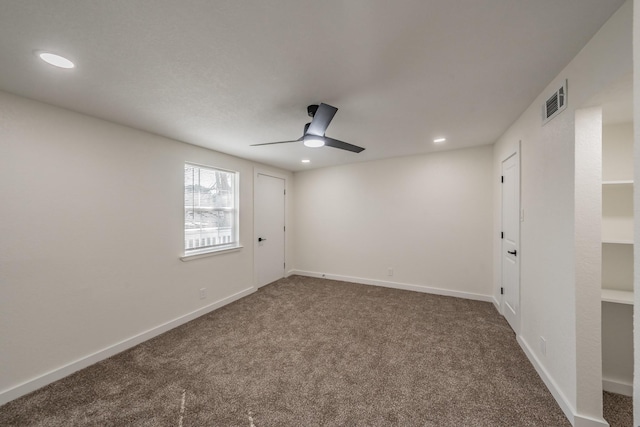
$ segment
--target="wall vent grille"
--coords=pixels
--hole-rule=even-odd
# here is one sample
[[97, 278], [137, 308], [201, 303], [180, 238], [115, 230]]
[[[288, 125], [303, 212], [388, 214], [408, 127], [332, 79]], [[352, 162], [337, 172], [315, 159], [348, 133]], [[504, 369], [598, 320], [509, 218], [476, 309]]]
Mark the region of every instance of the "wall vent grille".
[[558, 115], [566, 108], [567, 104], [567, 81], [565, 80], [562, 86], [547, 99], [543, 105], [543, 125], [547, 123], [552, 119]]

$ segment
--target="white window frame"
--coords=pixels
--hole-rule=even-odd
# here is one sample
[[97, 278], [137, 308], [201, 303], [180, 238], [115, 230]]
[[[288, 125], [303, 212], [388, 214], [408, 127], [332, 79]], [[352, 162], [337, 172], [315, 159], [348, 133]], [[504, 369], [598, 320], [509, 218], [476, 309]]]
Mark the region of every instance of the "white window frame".
[[238, 250], [242, 248], [240, 244], [239, 203], [240, 175], [238, 171], [230, 170], [208, 165], [204, 165], [191, 162], [184, 162], [184, 168], [191, 167], [210, 171], [228, 173], [233, 174], [234, 178], [233, 187], [233, 207], [231, 207], [234, 217], [230, 235], [231, 241], [227, 243], [225, 242], [221, 243], [207, 244], [203, 247], [188, 247], [187, 238], [188, 229], [186, 227], [187, 216], [186, 214], [189, 207], [186, 204], [186, 182], [183, 182], [183, 247], [184, 255], [181, 260], [186, 261], [199, 258]]

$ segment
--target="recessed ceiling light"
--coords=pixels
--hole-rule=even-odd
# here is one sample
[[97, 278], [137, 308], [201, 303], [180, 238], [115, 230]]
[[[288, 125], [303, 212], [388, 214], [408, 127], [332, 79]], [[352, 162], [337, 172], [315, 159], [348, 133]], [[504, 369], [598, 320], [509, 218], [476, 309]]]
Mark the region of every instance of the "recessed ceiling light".
[[310, 163], [310, 160], [308, 159], [304, 159], [300, 161], [303, 163]]
[[324, 139], [322, 137], [310, 135], [311, 136], [306, 136], [304, 139], [304, 145], [308, 147], [315, 148], [321, 147], [325, 145]]
[[446, 142], [446, 138], [442, 137], [441, 138], [437, 138], [432, 141], [437, 144]]
[[75, 64], [66, 58], [52, 53], [46, 52], [38, 52], [38, 56], [44, 61], [54, 66], [67, 69], [74, 68]]

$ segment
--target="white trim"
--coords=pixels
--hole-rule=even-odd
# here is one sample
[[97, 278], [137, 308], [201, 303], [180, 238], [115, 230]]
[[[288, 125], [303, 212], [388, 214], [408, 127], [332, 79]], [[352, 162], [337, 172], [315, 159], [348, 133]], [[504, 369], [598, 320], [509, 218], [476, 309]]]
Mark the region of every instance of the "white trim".
[[631, 240], [619, 240], [607, 239], [603, 239], [602, 242], [604, 244], [610, 244], [629, 245], [633, 245], [635, 241]]
[[553, 379], [544, 368], [526, 341], [519, 335], [517, 335], [517, 341], [527, 357], [532, 364], [558, 404], [563, 412], [573, 426], [574, 425], [575, 411], [571, 404], [560, 390]]
[[602, 418], [599, 419], [577, 414], [575, 409], [561, 391], [556, 383], [537, 358], [528, 343], [518, 334], [517, 341], [527, 357], [550, 392], [567, 418], [574, 427], [609, 427], [609, 424]]
[[633, 185], [635, 181], [631, 180], [612, 180], [610, 181], [603, 181], [602, 184], [605, 185]]
[[485, 295], [439, 288], [422, 285], [410, 284], [363, 278], [339, 275], [298, 270], [290, 270], [289, 275], [298, 275], [302, 276], [350, 282], [354, 283], [406, 290], [439, 295], [448, 296], [487, 302], [493, 302], [493, 297], [490, 295]]
[[593, 418], [592, 417], [577, 415], [576, 413], [573, 427], [610, 427], [609, 423], [605, 420], [603, 418], [599, 419]]
[[227, 248], [212, 250], [205, 252], [198, 253], [187, 255], [180, 257], [180, 261], [186, 262], [202, 258], [223, 254], [233, 252], [240, 251], [243, 247], [242, 245], [238, 245], [230, 248]]
[[604, 302], [633, 305], [634, 303], [634, 291], [626, 291], [613, 289], [609, 289], [603, 288], [601, 291], [601, 298], [603, 302]]
[[65, 377], [75, 372], [122, 352], [159, 335], [170, 330], [255, 292], [257, 288], [251, 287], [184, 315], [133, 336], [96, 352], [83, 357], [46, 373], [13, 387], [0, 391], [0, 405], [2, 405]]
[[607, 379], [603, 377], [602, 384], [603, 382], [603, 390], [606, 391], [627, 396], [633, 396], [633, 384], [621, 381], [611, 379]]
[[224, 172], [233, 173], [237, 175], [239, 175], [239, 171], [231, 169], [223, 168], [217, 166], [213, 166], [209, 164], [204, 164], [195, 162], [185, 161], [184, 162], [184, 163], [194, 167], [210, 169], [211, 170], [216, 170]]
[[491, 302], [493, 303], [496, 310], [499, 314], [503, 315], [503, 314], [501, 310], [501, 304], [494, 294], [492, 297], [492, 301]]

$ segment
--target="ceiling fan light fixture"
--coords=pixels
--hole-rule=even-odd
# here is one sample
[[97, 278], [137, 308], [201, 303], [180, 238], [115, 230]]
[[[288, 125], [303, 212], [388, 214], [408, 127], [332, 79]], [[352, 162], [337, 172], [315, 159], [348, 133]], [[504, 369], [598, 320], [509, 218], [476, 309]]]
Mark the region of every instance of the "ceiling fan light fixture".
[[323, 138], [316, 136], [305, 136], [304, 141], [304, 145], [308, 147], [315, 148], [321, 147], [325, 145], [325, 142]]

